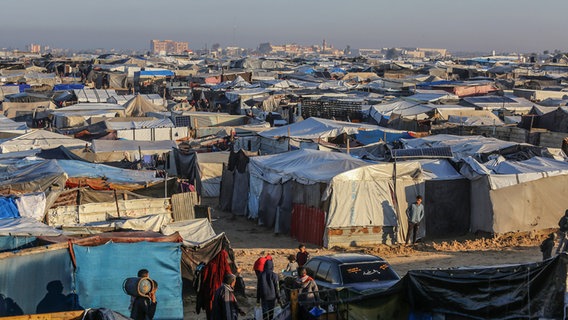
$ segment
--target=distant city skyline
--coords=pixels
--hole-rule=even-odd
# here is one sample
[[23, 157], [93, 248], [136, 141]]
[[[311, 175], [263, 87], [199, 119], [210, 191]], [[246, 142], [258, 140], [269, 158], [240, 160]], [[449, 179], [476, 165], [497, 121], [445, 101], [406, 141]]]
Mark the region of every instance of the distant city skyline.
[[151, 1], [147, 0], [128, 0], [81, 2], [69, 0], [23, 0], [18, 2], [10, 1], [2, 4], [0, 48], [24, 48], [32, 43], [54, 48], [83, 49], [104, 48], [149, 50], [151, 39], [159, 39], [189, 42], [189, 48], [196, 51], [217, 43], [223, 47], [232, 46], [255, 48], [261, 43], [268, 42], [275, 44], [294, 43], [305, 45], [321, 44], [323, 40], [341, 50], [348, 45], [352, 48], [412, 47], [446, 48], [451, 51], [519, 52], [568, 51], [568, 22], [564, 16], [568, 9], [568, 2], [547, 0], [538, 2], [526, 0], [481, 0], [475, 1], [429, 0], [386, 1], [292, 0], [278, 2], [255, 0], [217, 0], [196, 2], [180, 0]]

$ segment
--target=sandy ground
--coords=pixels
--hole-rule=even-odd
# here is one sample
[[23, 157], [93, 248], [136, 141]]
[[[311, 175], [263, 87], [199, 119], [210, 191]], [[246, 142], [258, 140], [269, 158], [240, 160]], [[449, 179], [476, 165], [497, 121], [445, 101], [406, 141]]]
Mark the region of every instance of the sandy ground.
[[[493, 239], [466, 237], [444, 241], [428, 241], [412, 246], [397, 245], [395, 246], [381, 245], [373, 247], [355, 247], [324, 249], [308, 244], [307, 249], [312, 256], [343, 252], [360, 252], [378, 255], [386, 259], [402, 278], [409, 270], [426, 269], [449, 268], [463, 266], [486, 266], [504, 264], [512, 264], [536, 262], [543, 259], [538, 247], [547, 232], [527, 234], [512, 234]], [[241, 269], [247, 288], [248, 301], [239, 301], [242, 306], [249, 310], [249, 316], [256, 302], [256, 279], [253, 269], [254, 261], [264, 253], [269, 252], [273, 256], [276, 272], [284, 269], [287, 263], [286, 257], [290, 254], [296, 254], [299, 242], [287, 236], [276, 235], [271, 231], [243, 217], [234, 217], [229, 213], [213, 210], [213, 227], [217, 233], [225, 232], [228, 237], [235, 252], [237, 263]], [[194, 297], [185, 297], [184, 302], [187, 311], [185, 315], [193, 319], [206, 319], [204, 314], [197, 315], [193, 312], [194, 306]]]

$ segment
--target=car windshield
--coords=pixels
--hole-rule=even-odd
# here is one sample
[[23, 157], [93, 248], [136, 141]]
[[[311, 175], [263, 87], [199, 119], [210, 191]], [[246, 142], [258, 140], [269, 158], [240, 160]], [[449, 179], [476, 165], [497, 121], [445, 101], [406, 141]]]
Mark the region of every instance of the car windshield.
[[392, 269], [388, 263], [384, 262], [370, 262], [366, 263], [362, 263], [344, 264], [340, 266], [342, 276], [344, 284], [364, 282], [398, 280], [399, 276]]

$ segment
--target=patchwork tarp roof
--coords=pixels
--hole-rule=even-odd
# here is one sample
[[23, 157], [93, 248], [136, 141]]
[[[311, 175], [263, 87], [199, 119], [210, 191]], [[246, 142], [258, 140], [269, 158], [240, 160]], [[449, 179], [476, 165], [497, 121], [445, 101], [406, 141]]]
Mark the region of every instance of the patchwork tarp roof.
[[419, 102], [413, 102], [402, 100], [400, 100], [395, 102], [386, 104], [379, 104], [371, 106], [369, 111], [369, 115], [379, 124], [382, 118], [389, 118], [393, 114], [398, 114], [404, 117], [413, 116], [418, 116], [422, 119], [430, 117], [426, 114], [434, 110], [435, 106], [431, 105], [420, 104]]
[[19, 194], [44, 191], [48, 191], [54, 186], [61, 188], [65, 185], [66, 177], [65, 173], [55, 160], [46, 160], [44, 161], [24, 162], [8, 165], [0, 173], [0, 189], [6, 194]]
[[143, 184], [152, 184], [162, 182], [164, 178], [155, 178], [155, 172], [150, 170], [135, 170], [121, 169], [101, 164], [87, 163], [89, 162], [70, 160], [55, 160], [64, 171], [70, 178], [103, 178], [110, 183], [120, 183]]
[[265, 156], [254, 157], [250, 158], [249, 169], [251, 175], [259, 178], [272, 184], [283, 183], [289, 180], [294, 180], [302, 184], [326, 183], [339, 174], [357, 168], [370, 165], [370, 163], [356, 159], [348, 155], [341, 153], [304, 149], [285, 153]]
[[443, 147], [451, 147], [451, 149], [455, 159], [461, 159], [466, 158], [469, 156], [477, 156], [491, 153], [511, 147], [516, 146], [521, 146], [534, 147], [529, 144], [505, 141], [493, 138], [489, 138], [481, 136], [459, 136], [443, 134], [414, 139], [401, 139], [406, 148], [420, 148]]
[[362, 130], [374, 130], [383, 129], [381, 127], [367, 124], [353, 123], [311, 117], [303, 121], [294, 123], [290, 125], [279, 127], [259, 133], [262, 137], [271, 138], [285, 136], [286, 138], [289, 134], [291, 138], [307, 139], [330, 138], [339, 136], [341, 134], [346, 133], [350, 135], [359, 133]]
[[3, 153], [36, 149], [51, 149], [59, 146], [72, 147], [83, 147], [87, 144], [85, 141], [53, 132], [42, 130], [35, 130], [33, 131], [0, 143], [0, 151]]

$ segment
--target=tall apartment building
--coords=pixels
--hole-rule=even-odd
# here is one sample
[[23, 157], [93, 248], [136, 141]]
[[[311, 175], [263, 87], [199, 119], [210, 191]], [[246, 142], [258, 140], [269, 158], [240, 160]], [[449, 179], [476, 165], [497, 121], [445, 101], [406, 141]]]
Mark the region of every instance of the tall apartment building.
[[37, 44], [30, 44], [28, 47], [28, 51], [32, 53], [41, 53], [41, 45]]
[[170, 40], [151, 40], [151, 52], [154, 54], [182, 54], [189, 50], [188, 42], [178, 42]]

